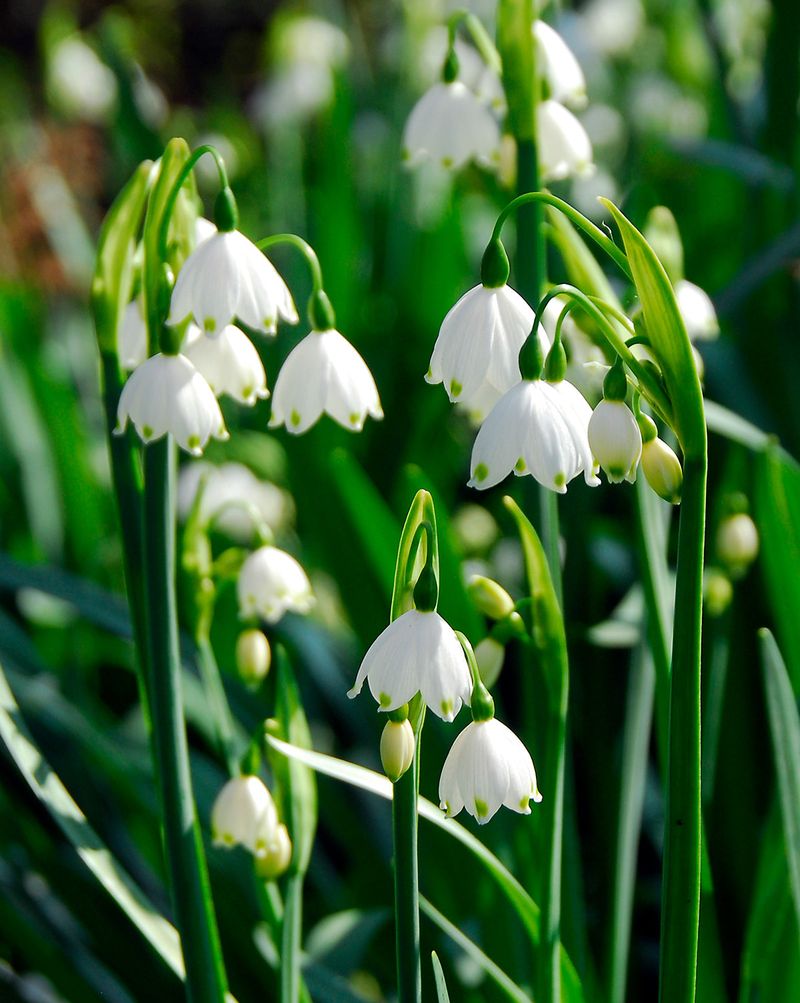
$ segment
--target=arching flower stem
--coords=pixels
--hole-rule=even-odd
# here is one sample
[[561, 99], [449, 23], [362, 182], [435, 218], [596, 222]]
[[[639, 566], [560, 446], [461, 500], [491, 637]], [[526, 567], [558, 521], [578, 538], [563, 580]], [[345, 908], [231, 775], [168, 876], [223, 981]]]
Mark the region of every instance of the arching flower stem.
[[479, 19], [471, 11], [460, 9], [452, 13], [447, 21], [448, 39], [448, 52], [453, 49], [458, 28], [462, 26], [469, 34], [474, 44], [484, 61], [490, 69], [499, 74], [502, 72], [502, 61], [498, 51]]

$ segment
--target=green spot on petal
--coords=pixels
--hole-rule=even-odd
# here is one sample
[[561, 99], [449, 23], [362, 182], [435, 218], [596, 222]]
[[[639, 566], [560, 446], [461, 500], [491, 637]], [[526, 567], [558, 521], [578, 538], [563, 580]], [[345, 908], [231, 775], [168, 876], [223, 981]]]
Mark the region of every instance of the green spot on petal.
[[290, 421], [293, 426], [299, 426], [301, 420], [301, 416], [296, 410], [292, 410], [290, 417]]
[[216, 330], [216, 320], [212, 317], [205, 317], [203, 324], [205, 330], [212, 333]]
[[196, 435], [193, 435], [188, 438], [187, 443], [191, 450], [198, 449], [201, 444], [200, 438]]
[[453, 159], [450, 157], [444, 157], [441, 161], [442, 166], [447, 169], [451, 168], [453, 165]]
[[487, 466], [483, 463], [479, 463], [476, 467], [473, 475], [476, 481], [482, 481], [486, 479], [488, 475], [489, 471]]
[[475, 798], [474, 803], [476, 817], [481, 818], [485, 818], [488, 814], [488, 805], [482, 800], [478, 798]]
[[565, 473], [558, 473], [554, 479], [554, 483], [557, 488], [565, 487], [567, 482]]
[[384, 692], [380, 692], [379, 703], [381, 708], [387, 708], [391, 705], [392, 701], [392, 697]]
[[354, 412], [349, 415], [349, 420], [351, 425], [356, 426], [360, 423], [360, 415]]
[[153, 430], [150, 426], [144, 425], [142, 428], [142, 437], [145, 439], [150, 439], [153, 435]]
[[458, 397], [462, 393], [463, 387], [457, 380], [452, 380], [450, 386], [450, 393], [451, 397]]
[[248, 385], [242, 389], [242, 396], [246, 399], [248, 399], [254, 395], [254, 389], [252, 385]]
[[518, 473], [523, 473], [526, 469], [526, 464], [524, 458], [520, 457], [517, 461], [514, 468]]
[[529, 798], [527, 796], [520, 799], [519, 806], [521, 811], [524, 812], [528, 810], [529, 806]]
[[452, 713], [454, 705], [452, 700], [442, 700], [440, 706], [441, 711], [443, 716], [446, 717], [450, 716]]

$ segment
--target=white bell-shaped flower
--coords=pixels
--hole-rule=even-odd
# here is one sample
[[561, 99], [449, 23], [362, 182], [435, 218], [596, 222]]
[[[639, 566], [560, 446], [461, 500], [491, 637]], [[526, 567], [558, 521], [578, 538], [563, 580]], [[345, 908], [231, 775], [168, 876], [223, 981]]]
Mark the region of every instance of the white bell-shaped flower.
[[579, 121], [566, 107], [554, 100], [549, 99], [540, 103], [536, 110], [538, 146], [541, 173], [544, 180], [559, 180], [572, 176], [580, 176], [589, 174], [594, 170], [592, 146], [586, 131]]
[[575, 107], [583, 107], [587, 102], [585, 77], [578, 61], [560, 34], [544, 21], [536, 20], [533, 25], [533, 31], [537, 44], [537, 52], [539, 60], [538, 70], [546, 82], [549, 90], [548, 96], [558, 102]]
[[471, 688], [471, 676], [464, 652], [453, 630], [437, 612], [412, 609], [398, 617], [381, 633], [368, 650], [360, 666], [354, 686], [347, 694], [351, 699], [359, 694], [366, 680], [381, 711], [392, 711], [406, 703], [419, 692], [429, 709], [446, 721], [452, 721], [464, 703], [469, 703]]
[[286, 491], [271, 483], [259, 480], [249, 468], [239, 463], [226, 463], [216, 466], [202, 461], [183, 465], [179, 474], [177, 489], [177, 508], [180, 518], [186, 519], [194, 504], [201, 482], [204, 490], [199, 504], [199, 520], [203, 526], [213, 519], [215, 527], [237, 540], [247, 542], [257, 527], [253, 522], [263, 522], [275, 532], [291, 520], [294, 508], [292, 498]]
[[[431, 358], [429, 370], [425, 378], [429, 384], [443, 383], [451, 402], [462, 402], [471, 410], [474, 404], [478, 411], [489, 411], [500, 396], [520, 381], [519, 352], [533, 326], [534, 312], [521, 296], [508, 285], [488, 287], [481, 284], [474, 287], [462, 296], [444, 317]], [[551, 339], [540, 323], [538, 337], [543, 354], [547, 354]]]
[[522, 814], [530, 814], [529, 801], [541, 802], [533, 760], [525, 747], [513, 731], [494, 718], [471, 722], [458, 736], [450, 749], [442, 770], [439, 786], [440, 805], [451, 818], [464, 808], [481, 824], [488, 822], [502, 805]]
[[275, 334], [278, 318], [293, 324], [298, 322], [298, 316], [289, 290], [273, 265], [253, 243], [236, 229], [216, 232], [199, 243], [179, 272], [171, 300], [170, 323], [177, 324], [191, 316], [200, 328], [208, 334], [218, 334], [237, 318], [252, 328], [268, 334]]
[[190, 325], [184, 340], [182, 352], [206, 379], [216, 396], [227, 394], [244, 405], [254, 405], [259, 398], [269, 397], [264, 367], [258, 352], [248, 337], [234, 325], [226, 325], [217, 336], [204, 335], [195, 325]]
[[314, 601], [309, 580], [301, 565], [289, 554], [272, 546], [262, 546], [247, 557], [240, 570], [237, 583], [237, 589], [240, 617], [244, 619], [258, 616], [269, 623], [276, 623], [287, 611], [307, 613]]
[[274, 802], [266, 785], [256, 775], [236, 776], [225, 783], [214, 803], [211, 816], [212, 835], [215, 845], [230, 847], [240, 845], [255, 854], [264, 853], [274, 840], [278, 827], [278, 816]]
[[336, 329], [310, 332], [289, 354], [278, 375], [273, 394], [270, 427], [285, 426], [288, 431], [297, 435], [307, 431], [325, 412], [346, 429], [360, 432], [368, 415], [379, 420], [383, 413], [375, 382], [369, 369], [360, 354]]
[[118, 331], [118, 351], [119, 363], [122, 369], [129, 371], [136, 369], [147, 357], [147, 329], [142, 310], [141, 300], [138, 296], [126, 306], [123, 312]]
[[447, 168], [457, 170], [473, 160], [485, 166], [495, 167], [499, 162], [501, 137], [498, 124], [488, 109], [463, 82], [455, 81], [435, 83], [420, 99], [412, 110], [403, 133], [403, 155], [408, 165], [413, 167], [425, 161], [431, 161]]
[[145, 444], [170, 433], [181, 447], [192, 455], [199, 456], [211, 437], [226, 441], [228, 435], [220, 409], [213, 392], [204, 378], [185, 356], [160, 353], [146, 359], [130, 376], [122, 389], [118, 406], [116, 432], [121, 435], [130, 419]]
[[610, 483], [618, 483], [626, 479], [630, 481], [635, 480], [636, 471], [642, 452], [642, 436], [636, 419], [623, 400], [604, 399], [598, 403], [591, 416], [588, 427], [588, 439], [593, 455], [606, 474]]
[[195, 243], [195, 249], [205, 240], [218, 232], [216, 225], [210, 220], [202, 216], [198, 216], [195, 221], [194, 231]]
[[675, 283], [674, 289], [679, 310], [682, 316], [690, 340], [713, 340], [719, 336], [719, 324], [716, 312], [710, 297], [702, 288], [684, 279]]
[[582, 472], [587, 484], [593, 486], [600, 484], [588, 440], [588, 424], [592, 413], [589, 404], [572, 384], [565, 380], [554, 382], [525, 379], [509, 390], [491, 411], [478, 432], [473, 448], [469, 486], [484, 489], [494, 486], [513, 471], [515, 475], [531, 474], [540, 484], [560, 493], [565, 493], [567, 483]]

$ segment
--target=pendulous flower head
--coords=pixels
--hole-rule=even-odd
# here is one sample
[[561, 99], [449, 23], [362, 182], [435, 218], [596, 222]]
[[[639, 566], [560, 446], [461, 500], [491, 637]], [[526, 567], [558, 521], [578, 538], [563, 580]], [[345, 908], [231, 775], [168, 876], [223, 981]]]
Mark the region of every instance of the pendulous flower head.
[[530, 814], [529, 801], [541, 802], [533, 761], [525, 746], [509, 728], [494, 718], [486, 720], [473, 721], [458, 735], [449, 752], [442, 770], [439, 786], [440, 804], [450, 818], [465, 808], [481, 824], [488, 822], [502, 805], [522, 814]]
[[213, 842], [217, 845], [229, 847], [240, 845], [254, 854], [264, 853], [273, 840], [278, 826], [278, 815], [271, 795], [265, 784], [255, 775], [233, 777], [225, 784], [215, 800], [212, 810], [211, 821]]
[[243, 332], [233, 325], [226, 325], [217, 336], [208, 336], [191, 324], [183, 343], [182, 352], [205, 378], [216, 396], [228, 395], [244, 405], [254, 405], [259, 398], [269, 397], [264, 367], [260, 357], [252, 342]]
[[554, 100], [549, 99], [542, 102], [537, 108], [537, 133], [541, 172], [544, 180], [559, 180], [573, 176], [584, 176], [592, 173], [594, 169], [592, 148], [590, 140], [584, 128], [579, 121], [566, 107]]
[[381, 711], [389, 712], [403, 706], [419, 692], [429, 709], [446, 721], [453, 721], [463, 704], [468, 704], [472, 687], [470, 671], [464, 652], [453, 630], [436, 611], [408, 610], [389, 625], [373, 643], [362, 660], [353, 688], [347, 693], [351, 699], [359, 694], [366, 680]]
[[289, 554], [272, 546], [262, 546], [247, 557], [240, 570], [237, 585], [237, 591], [240, 615], [244, 620], [257, 615], [269, 623], [276, 623], [287, 611], [307, 613], [314, 601], [309, 580], [301, 565]]
[[533, 32], [536, 42], [541, 74], [547, 84], [550, 98], [563, 104], [579, 108], [585, 106], [587, 100], [585, 77], [578, 61], [560, 34], [544, 21], [536, 20], [533, 25]]
[[310, 332], [290, 353], [279, 372], [274, 389], [270, 427], [285, 426], [293, 435], [308, 431], [325, 412], [348, 430], [361, 431], [367, 415], [380, 420], [383, 416], [379, 395], [372, 374], [360, 354], [337, 330], [329, 329]]
[[293, 324], [298, 322], [298, 316], [289, 290], [273, 265], [253, 243], [238, 230], [222, 230], [211, 235], [198, 244], [179, 272], [171, 298], [170, 323], [177, 324], [191, 316], [205, 334], [216, 335], [237, 318], [252, 328], [273, 335], [279, 318]]
[[588, 427], [588, 439], [593, 455], [604, 471], [610, 483], [619, 483], [624, 480], [634, 481], [638, 464], [642, 454], [642, 436], [636, 419], [623, 400], [604, 399], [598, 403], [591, 416]]
[[122, 390], [118, 405], [116, 434], [122, 434], [130, 419], [145, 444], [170, 433], [184, 450], [195, 456], [199, 456], [211, 437], [226, 440], [228, 435], [219, 406], [211, 388], [189, 359], [182, 355], [169, 355], [160, 353], [146, 359], [129, 377]]
[[501, 138], [498, 124], [488, 109], [463, 82], [456, 81], [436, 83], [421, 97], [410, 113], [403, 135], [403, 153], [406, 163], [412, 167], [426, 161], [432, 161], [446, 168], [457, 170], [473, 160], [485, 166], [496, 166], [499, 161], [500, 142]]

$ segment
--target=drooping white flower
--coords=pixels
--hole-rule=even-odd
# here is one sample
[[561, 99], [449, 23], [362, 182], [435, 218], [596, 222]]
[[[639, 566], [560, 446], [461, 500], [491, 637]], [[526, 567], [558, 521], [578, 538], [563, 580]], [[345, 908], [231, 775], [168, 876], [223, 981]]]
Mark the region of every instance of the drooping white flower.
[[481, 824], [488, 822], [502, 805], [522, 814], [530, 814], [530, 799], [537, 803], [542, 800], [537, 784], [535, 769], [530, 754], [516, 735], [498, 720], [493, 719], [473, 721], [459, 734], [449, 752], [442, 770], [439, 786], [440, 804], [450, 818], [465, 808]]
[[271, 795], [265, 784], [255, 775], [233, 777], [225, 784], [214, 802], [211, 817], [212, 835], [215, 845], [230, 847], [241, 845], [254, 854], [264, 853], [273, 840], [278, 828], [278, 815]]
[[587, 484], [593, 486], [600, 484], [588, 440], [588, 424], [592, 413], [589, 405], [576, 388], [566, 380], [553, 383], [539, 380], [523, 380], [505, 394], [487, 417], [477, 434], [472, 453], [470, 486], [482, 489], [493, 487], [513, 471], [515, 475], [531, 474], [540, 484], [560, 493], [565, 493], [567, 483], [582, 472]]
[[403, 133], [403, 155], [408, 165], [412, 167], [427, 160], [457, 171], [472, 159], [485, 166], [496, 166], [499, 160], [500, 131], [497, 123], [490, 112], [467, 86], [457, 79], [449, 83], [441, 82], [433, 85], [420, 99], [412, 110]]
[[289, 554], [272, 546], [262, 546], [247, 557], [240, 570], [237, 585], [237, 589], [240, 617], [246, 619], [257, 615], [269, 623], [276, 623], [287, 611], [307, 613], [314, 601], [309, 580], [301, 565]]
[[747, 512], [737, 512], [724, 518], [720, 523], [715, 538], [717, 556], [734, 577], [740, 577], [757, 557], [760, 545], [758, 530], [753, 520]]
[[243, 404], [252, 405], [260, 398], [269, 397], [263, 363], [256, 349], [250, 340], [243, 332], [233, 325], [226, 325], [218, 335], [212, 337], [205, 334], [192, 323], [188, 330], [183, 343], [182, 352], [205, 378], [217, 396], [227, 394]]
[[445, 721], [452, 721], [464, 703], [468, 704], [472, 686], [470, 672], [464, 652], [453, 630], [437, 612], [412, 609], [398, 617], [381, 633], [368, 650], [360, 666], [354, 686], [348, 693], [350, 699], [359, 694], [366, 680], [381, 712], [398, 709], [419, 692], [428, 707]]
[[269, 427], [284, 426], [292, 434], [300, 434], [312, 427], [324, 412], [344, 427], [354, 431], [361, 431], [367, 415], [380, 420], [383, 414], [376, 385], [368, 367], [356, 349], [335, 329], [312, 331], [290, 352], [278, 375], [272, 399], [272, 412]]
[[540, 64], [537, 68], [548, 85], [549, 92], [548, 96], [558, 102], [575, 107], [583, 107], [586, 103], [586, 86], [584, 74], [575, 56], [559, 33], [543, 20], [536, 20], [533, 25], [533, 33], [537, 43], [537, 52]]
[[65, 38], [54, 47], [48, 69], [48, 92], [59, 108], [67, 114], [100, 125], [107, 123], [113, 114], [117, 101], [118, 88], [115, 74], [99, 57], [95, 51], [76, 33]]
[[273, 484], [260, 480], [249, 468], [239, 463], [225, 463], [217, 466], [204, 462], [195, 462], [181, 467], [177, 489], [177, 509], [181, 518], [185, 519], [191, 510], [201, 483], [203, 488], [199, 511], [199, 521], [205, 526], [213, 517], [215, 527], [237, 540], [248, 541], [255, 530], [254, 518], [259, 518], [275, 532], [291, 518], [294, 504], [287, 492]]
[[228, 435], [217, 400], [205, 379], [185, 356], [159, 353], [147, 359], [134, 370], [123, 387], [118, 405], [116, 433], [122, 434], [129, 419], [144, 442], [151, 442], [170, 432], [181, 447], [192, 455], [199, 456], [211, 437], [226, 441]]
[[215, 232], [198, 244], [179, 272], [171, 300], [170, 323], [177, 324], [191, 316], [200, 328], [208, 334], [218, 334], [237, 317], [251, 328], [270, 334], [276, 332], [278, 318], [297, 324], [298, 316], [289, 290], [273, 265], [253, 243], [236, 229]]
[[147, 357], [147, 327], [143, 316], [141, 299], [137, 297], [126, 306], [123, 312], [118, 331], [118, 354], [120, 366], [124, 369], [129, 371], [138, 367]]
[[678, 306], [691, 341], [700, 340], [713, 340], [719, 336], [719, 324], [714, 306], [708, 294], [700, 287], [684, 279], [675, 283], [674, 289]]
[[572, 176], [590, 175], [594, 168], [591, 142], [585, 130], [579, 121], [566, 107], [554, 100], [549, 99], [540, 103], [537, 109], [537, 126], [538, 150], [542, 175], [545, 180], [559, 180]]
[[[443, 383], [451, 401], [489, 410], [500, 396], [520, 381], [519, 352], [533, 326], [534, 312], [521, 296], [508, 285], [488, 287], [481, 284], [466, 292], [450, 310], [443, 320], [425, 379], [432, 384]], [[539, 344], [545, 356], [550, 346], [550, 338], [541, 323], [538, 330]]]
[[195, 221], [194, 233], [195, 241], [195, 249], [204, 241], [218, 232], [216, 225], [210, 220], [202, 216], [198, 216]]
[[610, 483], [618, 483], [625, 479], [635, 481], [636, 471], [642, 452], [642, 436], [636, 419], [623, 400], [604, 399], [598, 403], [592, 414], [588, 427], [588, 439], [593, 455], [606, 474]]

